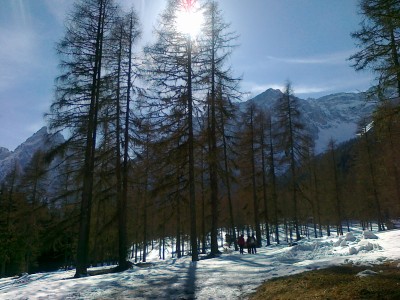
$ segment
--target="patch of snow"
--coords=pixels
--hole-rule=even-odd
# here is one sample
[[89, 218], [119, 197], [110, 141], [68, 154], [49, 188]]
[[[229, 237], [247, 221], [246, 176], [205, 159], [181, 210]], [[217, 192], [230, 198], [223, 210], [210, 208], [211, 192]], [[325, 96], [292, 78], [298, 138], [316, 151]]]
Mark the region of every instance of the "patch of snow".
[[367, 270], [362, 271], [356, 274], [357, 277], [363, 277], [374, 276], [378, 274], [377, 272], [370, 270], [367, 269]]

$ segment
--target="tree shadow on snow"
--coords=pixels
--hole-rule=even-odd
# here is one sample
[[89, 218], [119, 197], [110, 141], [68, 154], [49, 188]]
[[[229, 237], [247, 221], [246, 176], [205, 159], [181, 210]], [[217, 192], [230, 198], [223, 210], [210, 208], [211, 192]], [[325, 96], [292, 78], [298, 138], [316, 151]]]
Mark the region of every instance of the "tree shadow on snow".
[[177, 283], [177, 285], [173, 286], [169, 286], [165, 293], [165, 297], [169, 299], [178, 299], [182, 300], [195, 299], [196, 282], [196, 278], [197, 262], [191, 262], [188, 267], [186, 275], [182, 275], [181, 280], [183, 281], [182, 284]]

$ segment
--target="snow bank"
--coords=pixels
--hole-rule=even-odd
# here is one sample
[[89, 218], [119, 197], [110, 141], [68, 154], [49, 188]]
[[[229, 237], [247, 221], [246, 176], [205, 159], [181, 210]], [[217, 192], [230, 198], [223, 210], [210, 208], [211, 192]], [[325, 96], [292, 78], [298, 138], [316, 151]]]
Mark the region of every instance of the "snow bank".
[[352, 242], [356, 241], [356, 237], [354, 236], [352, 232], [348, 232], [345, 237], [345, 240], [351, 242]]
[[366, 239], [378, 239], [378, 236], [376, 235], [370, 231], [369, 230], [365, 230], [364, 232], [363, 230], [363, 238]]

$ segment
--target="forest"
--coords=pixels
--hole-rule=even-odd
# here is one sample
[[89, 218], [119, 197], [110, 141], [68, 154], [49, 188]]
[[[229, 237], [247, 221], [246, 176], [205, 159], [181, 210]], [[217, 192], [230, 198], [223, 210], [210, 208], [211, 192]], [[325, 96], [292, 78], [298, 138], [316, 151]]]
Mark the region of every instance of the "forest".
[[[356, 70], [368, 70], [376, 74], [376, 83], [365, 95], [366, 101], [377, 101], [376, 109], [369, 119], [359, 120], [358, 137], [341, 145], [331, 139], [323, 154], [316, 153], [291, 82], [287, 82], [277, 105], [270, 112], [250, 100], [243, 105], [244, 92], [240, 87], [240, 79], [234, 76], [228, 61], [240, 38], [231, 30], [216, 0], [169, 0], [154, 31], [155, 41], [141, 49], [137, 45], [141, 36], [140, 21], [135, 8], [124, 12], [116, 0], [76, 0], [66, 19], [64, 36], [56, 45], [60, 72], [55, 82], [55, 91], [51, 106], [45, 116], [52, 133], [63, 133], [66, 141], [48, 152], [36, 152], [25, 170], [15, 167], [0, 184], [0, 277], [63, 268], [76, 267], [75, 277], [87, 276], [89, 266], [107, 263], [117, 264], [116, 271], [126, 270], [135, 261], [146, 262], [146, 254], [154, 241], [173, 249], [174, 258], [189, 254], [195, 262], [201, 253], [215, 258], [220, 252], [218, 239], [222, 234], [236, 246], [236, 237], [243, 232], [255, 234], [260, 248], [262, 239], [268, 244], [285, 242], [292, 243], [303, 238], [335, 234], [342, 235], [356, 222], [366, 229], [375, 226], [380, 231], [393, 228], [393, 220], [400, 217], [400, 111], [400, 2], [393, 0], [361, 0], [358, 7], [364, 19], [358, 31], [351, 34], [360, 49], [349, 58]], [[183, 16], [197, 13], [204, 17], [199, 34], [179, 25]], [[166, 251], [160, 251], [160, 259], [165, 259]]]

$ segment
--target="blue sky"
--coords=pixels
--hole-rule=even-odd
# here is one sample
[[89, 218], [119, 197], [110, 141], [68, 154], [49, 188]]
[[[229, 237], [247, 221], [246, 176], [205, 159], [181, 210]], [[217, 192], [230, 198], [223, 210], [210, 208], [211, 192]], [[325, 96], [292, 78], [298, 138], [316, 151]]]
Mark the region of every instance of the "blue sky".
[[[235, 49], [230, 62], [236, 74], [244, 79], [241, 85], [243, 90], [254, 96], [269, 88], [281, 88], [287, 80], [291, 80], [296, 95], [302, 98], [315, 97], [338, 92], [364, 91], [372, 84], [372, 76], [367, 72], [355, 72], [346, 59], [357, 50], [349, 34], [358, 29], [361, 18], [357, 13], [358, 0], [219, 0], [226, 21], [231, 23], [231, 28], [240, 36], [238, 40], [239, 47]], [[56, 77], [58, 60], [54, 48], [55, 44], [63, 35], [63, 20], [73, 1], [69, 0], [1, 0], [0, 23], [0, 146], [13, 150], [35, 132], [45, 125], [43, 114], [47, 112], [53, 97], [54, 79]], [[151, 40], [151, 33], [159, 13], [165, 5], [166, 0], [118, 0], [126, 7], [132, 4], [139, 12], [143, 28], [142, 45]]]

